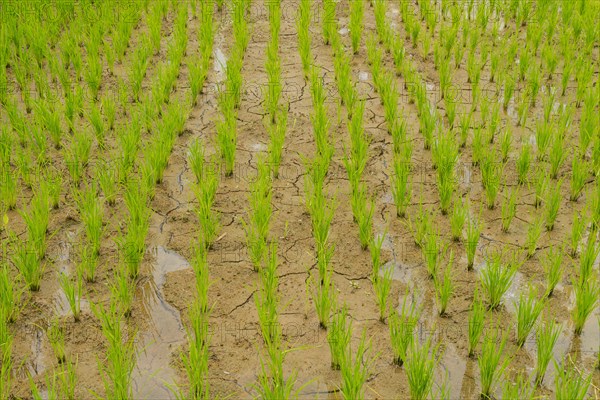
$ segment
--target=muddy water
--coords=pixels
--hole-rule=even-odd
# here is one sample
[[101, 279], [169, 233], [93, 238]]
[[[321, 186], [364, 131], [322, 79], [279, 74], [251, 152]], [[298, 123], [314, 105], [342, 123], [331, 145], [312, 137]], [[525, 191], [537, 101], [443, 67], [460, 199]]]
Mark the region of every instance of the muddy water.
[[148, 315], [150, 327], [140, 334], [136, 366], [133, 373], [132, 384], [134, 398], [170, 399], [174, 397], [169, 388], [174, 384], [177, 373], [170, 365], [173, 353], [181, 343], [185, 342], [185, 332], [179, 312], [164, 299], [163, 288], [168, 273], [190, 268], [188, 261], [177, 253], [158, 246], [155, 251], [156, 260], [153, 266], [152, 279], [146, 282], [140, 289], [141, 295], [144, 300], [144, 312]]

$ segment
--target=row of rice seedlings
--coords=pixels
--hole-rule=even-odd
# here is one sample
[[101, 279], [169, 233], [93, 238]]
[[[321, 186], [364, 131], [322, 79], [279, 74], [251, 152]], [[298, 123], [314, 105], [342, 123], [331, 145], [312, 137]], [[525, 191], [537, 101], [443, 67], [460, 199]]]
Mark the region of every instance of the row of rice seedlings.
[[259, 270], [268, 245], [268, 239], [269, 227], [272, 211], [272, 206], [271, 202], [272, 194], [272, 185], [270, 169], [264, 158], [258, 160], [257, 169], [257, 175], [250, 185], [250, 192], [249, 199], [250, 207], [248, 211], [248, 219], [243, 221], [250, 258], [254, 266], [255, 271]]
[[298, 10], [296, 24], [298, 39], [298, 47], [305, 79], [309, 79], [310, 68], [312, 61], [310, 29], [311, 15], [311, 0], [300, 0]]
[[101, 373], [105, 389], [105, 396], [112, 398], [128, 399], [132, 397], [131, 385], [132, 379], [132, 373], [136, 362], [135, 349], [135, 335], [131, 332], [126, 332], [123, 325], [122, 315], [119, 311], [120, 307], [117, 300], [113, 297], [108, 307], [101, 305], [93, 305], [92, 310], [101, 323], [102, 332], [107, 341], [106, 354], [106, 359], [98, 363], [98, 367]]
[[202, 2], [200, 5], [200, 11], [199, 20], [201, 21], [200, 28], [198, 32], [199, 48], [199, 55], [195, 56], [191, 56], [188, 64], [192, 104], [194, 107], [197, 103], [198, 95], [201, 93], [209, 70], [212, 53], [214, 36], [214, 29], [213, 16], [214, 8], [212, 2]]

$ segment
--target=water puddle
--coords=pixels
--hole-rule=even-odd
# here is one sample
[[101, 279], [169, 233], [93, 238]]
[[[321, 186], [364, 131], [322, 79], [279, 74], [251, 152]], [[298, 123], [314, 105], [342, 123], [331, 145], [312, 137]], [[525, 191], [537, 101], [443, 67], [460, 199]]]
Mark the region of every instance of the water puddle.
[[348, 34], [349, 30], [347, 27], [344, 27], [342, 28], [338, 31], [340, 35], [344, 36]]
[[367, 81], [369, 78], [369, 73], [364, 71], [360, 71], [358, 75], [359, 81]]
[[268, 146], [266, 144], [262, 143], [254, 143], [256, 144], [252, 144], [251, 147], [252, 151], [257, 152], [262, 152], [268, 150]]
[[178, 310], [165, 301], [162, 290], [168, 273], [190, 268], [189, 262], [177, 253], [158, 246], [156, 250], [156, 260], [153, 271], [153, 279], [141, 287], [145, 310], [150, 319], [150, 329], [140, 334], [140, 347], [137, 356], [136, 367], [133, 372], [132, 385], [134, 397], [139, 398], [172, 399], [174, 397], [169, 388], [176, 378], [176, 371], [170, 367], [171, 355], [176, 346], [185, 341], [185, 332]]
[[46, 334], [43, 330], [37, 329], [35, 331], [31, 346], [31, 357], [27, 365], [30, 376], [35, 376], [43, 374], [46, 370], [47, 367], [44, 361], [43, 352], [43, 342], [45, 338]]
[[438, 382], [442, 382], [446, 381], [449, 387], [450, 398], [455, 399], [461, 398], [461, 392], [465, 383], [465, 375], [467, 367], [467, 360], [459, 354], [454, 345], [450, 342], [446, 340], [444, 343], [444, 347], [443, 356], [441, 361], [441, 365], [445, 371], [443, 376], [438, 376]]

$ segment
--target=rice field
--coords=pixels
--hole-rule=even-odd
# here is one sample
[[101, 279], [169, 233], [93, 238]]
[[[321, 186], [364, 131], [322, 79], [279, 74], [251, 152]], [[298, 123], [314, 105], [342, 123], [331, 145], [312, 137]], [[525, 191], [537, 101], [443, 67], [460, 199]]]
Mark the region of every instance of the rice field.
[[0, 1], [0, 399], [210, 399], [214, 398], [317, 399], [590, 399], [600, 397], [600, 132], [599, 36], [600, 4], [594, 0], [95, 0]]

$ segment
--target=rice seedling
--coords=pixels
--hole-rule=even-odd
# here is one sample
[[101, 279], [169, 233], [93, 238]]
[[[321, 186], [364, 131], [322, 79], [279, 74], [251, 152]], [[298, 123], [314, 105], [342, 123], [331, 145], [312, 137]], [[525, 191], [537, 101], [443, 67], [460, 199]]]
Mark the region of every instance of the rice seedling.
[[27, 238], [28, 244], [35, 253], [35, 257], [39, 260], [43, 259], [46, 253], [46, 235], [48, 228], [49, 222], [50, 204], [48, 192], [43, 186], [41, 189], [36, 190], [31, 200], [27, 211], [19, 211], [26, 225], [27, 231]]
[[369, 248], [370, 253], [372, 262], [372, 269], [371, 278], [372, 282], [378, 279], [381, 267], [381, 261], [380, 257], [382, 245], [385, 240], [387, 234], [384, 233], [372, 239]]
[[582, 282], [590, 279], [593, 270], [593, 266], [595, 262], [600, 254], [600, 245], [598, 245], [595, 236], [595, 232], [591, 231], [588, 237], [587, 243], [584, 249], [582, 249], [580, 260], [579, 271], [579, 281]]
[[[372, 198], [368, 200], [366, 198], [366, 194], [363, 194], [360, 203], [361, 205], [358, 211], [357, 220], [358, 225], [359, 229], [359, 237], [362, 249], [364, 250], [368, 249], [369, 243], [371, 242], [373, 235], [373, 225], [372, 223], [374, 211], [374, 199]], [[366, 192], [366, 188], [361, 189], [362, 194]]]
[[516, 202], [519, 194], [518, 188], [514, 188], [510, 190], [507, 196], [505, 196], [501, 209], [502, 227], [502, 232], [508, 232], [512, 221], [516, 215], [517, 206]]
[[588, 177], [588, 167], [587, 163], [584, 158], [575, 153], [572, 162], [572, 171], [570, 183], [571, 187], [570, 201], [577, 201], [580, 197]]
[[366, 341], [366, 329], [364, 329], [358, 347], [354, 356], [354, 360], [352, 360], [352, 352], [349, 345], [346, 351], [346, 355], [341, 360], [340, 370], [342, 377], [342, 381], [340, 389], [345, 399], [364, 399], [365, 384], [370, 376], [370, 370], [374, 361], [369, 355], [371, 348], [371, 340]]
[[507, 340], [507, 332], [501, 333], [501, 329], [498, 327], [488, 331], [484, 338], [481, 353], [478, 359], [478, 363], [480, 371], [481, 391], [482, 398], [490, 398], [495, 385], [507, 366], [509, 361], [508, 356], [501, 360]]
[[562, 325], [548, 319], [537, 329], [536, 338], [537, 358], [535, 372], [535, 383], [537, 387], [541, 385], [548, 366], [554, 355], [553, 351], [562, 330]]
[[250, 208], [248, 212], [248, 220], [243, 222], [246, 232], [246, 239], [250, 257], [256, 271], [259, 270], [267, 244], [269, 229], [269, 225], [272, 212], [271, 198], [272, 194], [271, 187], [272, 185], [269, 166], [264, 159], [259, 159], [257, 166], [257, 175], [254, 181], [250, 185], [250, 194], [249, 198]]
[[545, 257], [543, 257], [541, 261], [546, 275], [546, 297], [551, 297], [556, 286], [561, 280], [564, 272], [563, 259], [563, 253], [562, 249], [552, 246], [548, 250]]
[[373, 282], [373, 286], [376, 298], [377, 303], [379, 307], [379, 319], [381, 322], [385, 322], [386, 315], [388, 308], [388, 297], [391, 290], [392, 280], [392, 276], [393, 268], [386, 268], [383, 272], [377, 275]]
[[469, 113], [464, 113], [460, 119], [459, 125], [460, 147], [463, 148], [465, 147], [467, 142], [469, 131], [471, 124], [472, 115], [472, 111], [467, 112]]
[[467, 254], [467, 269], [472, 271], [474, 263], [475, 255], [480, 236], [483, 229], [482, 222], [474, 217], [475, 216], [470, 216], [467, 221], [466, 230], [466, 241], [465, 246]]
[[47, 336], [52, 349], [58, 363], [61, 364], [66, 361], [66, 352], [64, 338], [65, 333], [64, 330], [64, 326], [60, 322], [56, 316], [52, 318], [46, 331]]
[[101, 305], [94, 305], [92, 309], [97, 318], [100, 320], [103, 334], [106, 339], [106, 359], [99, 363], [98, 367], [101, 372], [106, 395], [111, 398], [118, 398], [127, 399], [132, 397], [131, 388], [131, 375], [136, 362], [135, 347], [135, 335], [131, 333], [127, 334], [124, 330], [117, 304], [114, 299], [107, 308]]
[[535, 388], [530, 385], [526, 375], [524, 373], [520, 373], [513, 379], [506, 379], [503, 386], [502, 393], [502, 399], [511, 400], [518, 400], [526, 398], [533, 398]]
[[550, 148], [549, 154], [550, 170], [550, 177], [553, 179], [557, 179], [559, 171], [562, 166], [564, 162], [566, 157], [565, 146], [565, 136], [558, 134], [554, 139]]
[[503, 164], [497, 162], [495, 156], [496, 152], [492, 148], [488, 151], [486, 151], [481, 161], [481, 166], [482, 182], [486, 195], [486, 200], [488, 209], [494, 209], [495, 205], [495, 200], [498, 194], [503, 173]]
[[354, 0], [350, 2], [350, 17], [349, 28], [353, 53], [357, 55], [362, 35], [362, 24], [364, 13], [364, 0]]
[[530, 286], [526, 295], [521, 291], [519, 298], [519, 303], [514, 305], [517, 310], [517, 327], [516, 342], [518, 347], [522, 347], [545, 305], [545, 297], [537, 300], [537, 291], [534, 287]]
[[454, 286], [453, 281], [452, 283], [451, 273], [454, 255], [453, 251], [451, 249], [448, 263], [441, 278], [437, 274], [434, 278], [434, 282], [436, 294], [436, 298], [438, 302], [439, 309], [439, 313], [441, 316], [445, 315], [448, 303], [453, 294]]
[[221, 158], [224, 160], [225, 166], [225, 176], [229, 177], [233, 175], [235, 164], [235, 160], [237, 137], [236, 128], [237, 130], [237, 120], [234, 114], [234, 111], [231, 104], [223, 108], [224, 119], [217, 121], [216, 127], [217, 131], [217, 141], [219, 146]]
[[[118, 170], [114, 168], [106, 161], [99, 161], [95, 170], [95, 177], [104, 196], [104, 200], [109, 206], [114, 206], [116, 202], [116, 198], [119, 190], [118, 179], [118, 175], [117, 177]], [[101, 205], [103, 201], [99, 200], [98, 201]]]
[[547, 191], [548, 183], [547, 175], [543, 168], [538, 167], [535, 179], [533, 183], [535, 193], [534, 194], [534, 205], [536, 209], [543, 204], [544, 195]]
[[545, 203], [545, 220], [546, 230], [550, 231], [553, 230], [560, 206], [561, 200], [560, 188], [562, 183], [562, 180], [557, 182], [558, 183], [549, 188], [546, 195], [547, 197]]
[[513, 140], [512, 131], [508, 127], [501, 136], [500, 139], [500, 149], [502, 162], [505, 163], [509, 160], [508, 159], [512, 144]]
[[101, 101], [101, 105], [104, 116], [106, 120], [106, 128], [109, 130], [113, 130], [116, 116], [116, 106], [115, 102], [111, 96], [105, 95]]
[[[413, 299], [409, 299], [408, 291], [404, 297], [400, 314], [394, 311], [390, 313], [389, 317], [390, 337], [392, 348], [394, 355], [394, 363], [399, 366], [403, 365], [407, 359], [410, 348], [415, 338], [414, 333], [420, 317], [420, 310], [417, 309], [416, 303]], [[406, 303], [408, 299], [410, 304]]]
[[455, 202], [453, 207], [453, 211], [450, 217], [450, 222], [452, 237], [453, 240], [457, 242], [461, 241], [463, 238], [463, 229], [468, 216], [468, 211], [462, 198], [459, 202]]
[[480, 297], [478, 287], [475, 290], [473, 301], [470, 308], [468, 324], [468, 353], [469, 357], [473, 357], [484, 327], [484, 322], [486, 314], [486, 308], [481, 297]]
[[268, 79], [267, 86], [265, 93], [265, 100], [264, 104], [265, 110], [269, 116], [270, 121], [272, 124], [276, 122], [276, 117], [279, 107], [279, 101], [282, 91], [282, 87], [280, 79], [281, 77], [281, 67], [278, 55], [278, 40], [273, 36], [267, 47], [267, 57], [265, 67]]
[[503, 266], [502, 253], [495, 253], [487, 257], [486, 262], [486, 266], [480, 272], [480, 279], [483, 291], [487, 297], [489, 309], [495, 310], [500, 306], [503, 296], [511, 285], [518, 268], [518, 265], [509, 264]]
[[319, 324], [322, 329], [328, 329], [328, 325], [330, 320], [330, 314], [335, 302], [335, 293], [332, 280], [332, 270], [327, 268], [317, 283], [313, 277], [306, 283], [312, 287], [311, 290], [313, 299], [319, 320]]
[[579, 244], [583, 236], [587, 223], [585, 215], [581, 213], [575, 212], [573, 216], [573, 221], [571, 227], [571, 232], [569, 240], [570, 244], [569, 252], [571, 257], [576, 257]]
[[58, 376], [60, 395], [59, 397], [64, 398], [68, 400], [75, 400], [75, 390], [78, 382], [77, 381], [76, 373], [75, 373], [77, 366], [77, 362], [73, 363], [68, 361], [60, 365], [60, 370], [57, 375]]
[[575, 306], [572, 312], [572, 316], [575, 326], [574, 331], [576, 335], [580, 335], [587, 319], [594, 309], [599, 300], [600, 292], [600, 288], [596, 279], [591, 278], [584, 281], [573, 282], [573, 284], [575, 295]]
[[327, 334], [327, 339], [329, 344], [331, 356], [331, 368], [335, 370], [340, 370], [343, 360], [347, 355], [350, 344], [352, 328], [352, 320], [348, 318], [347, 308], [344, 306], [332, 315]]
[[440, 358], [439, 351], [439, 345], [434, 345], [430, 336], [424, 340], [422, 344], [419, 344], [418, 339], [411, 342], [405, 366], [411, 395], [411, 398], [419, 400], [427, 398], [431, 393], [434, 381], [434, 372]]
[[265, 266], [260, 271], [262, 286], [259, 291], [255, 294], [254, 298], [259, 318], [259, 323], [263, 338], [267, 344], [272, 343], [276, 338], [278, 326], [278, 319], [277, 306], [279, 302], [278, 289], [277, 264], [277, 246], [275, 242], [270, 245], [269, 253], [265, 255]]
[[44, 270], [44, 266], [37, 255], [37, 250], [29, 242], [21, 241], [13, 237], [11, 241], [15, 246], [13, 251], [12, 262], [19, 272], [29, 290], [34, 292], [39, 291]]
[[7, 263], [2, 263], [0, 270], [0, 319], [9, 323], [14, 322], [18, 316], [23, 306], [21, 304], [21, 300], [24, 290], [19, 284], [19, 280], [12, 277], [9, 267]]
[[95, 255], [99, 254], [100, 248], [100, 241], [102, 236], [103, 226], [103, 219], [104, 213], [102, 199], [97, 196], [97, 190], [95, 185], [85, 187], [83, 190], [75, 190], [73, 193], [81, 218], [84, 224], [87, 238], [91, 246], [91, 250]]
[[51, 209], [58, 209], [60, 204], [60, 198], [62, 186], [63, 179], [59, 172], [55, 170], [51, 170], [51, 172], [46, 172], [45, 175], [44, 180], [42, 183], [48, 193]]
[[526, 234], [526, 241], [524, 246], [527, 251], [527, 257], [530, 258], [532, 257], [537, 249], [537, 244], [544, 228], [544, 218], [540, 215], [530, 224]]
[[405, 217], [408, 205], [410, 204], [412, 192], [412, 185], [410, 181], [410, 161], [405, 161], [399, 156], [394, 157], [393, 166], [394, 172], [392, 176], [392, 192], [396, 208], [396, 213], [398, 217]]
[[[566, 356], [560, 364], [554, 361], [556, 372], [555, 385], [555, 389], [554, 393], [557, 400], [582, 400], [585, 398], [592, 380], [592, 376], [591, 372], [586, 378], [574, 367], [569, 367], [567, 364], [567, 360]], [[574, 362], [570, 360], [572, 364]]]
[[435, 279], [437, 274], [438, 268], [442, 258], [446, 250], [447, 246], [442, 243], [440, 238], [439, 231], [435, 231], [432, 229], [425, 234], [423, 245], [421, 249], [428, 272], [430, 278]]
[[283, 154], [283, 148], [287, 126], [288, 113], [287, 108], [280, 108], [276, 124], [268, 124], [267, 128], [270, 136], [269, 151], [269, 164], [274, 178], [279, 178], [279, 170]]
[[105, 131], [104, 121], [101, 114], [99, 106], [95, 103], [93, 103], [87, 117], [91, 125], [99, 147], [101, 149], [105, 149], [105, 137], [106, 129]]
[[186, 395], [182, 393], [178, 398], [182, 399], [186, 398], [193, 399], [209, 399], [208, 362], [209, 355], [208, 351], [210, 336], [208, 332], [208, 317], [207, 313], [201, 310], [202, 306], [196, 300], [190, 308], [190, 319], [192, 328], [187, 330], [189, 347], [187, 355], [182, 353], [181, 358], [187, 374], [189, 382], [189, 387]]
[[81, 307], [82, 285], [82, 278], [80, 274], [76, 273], [75, 279], [73, 282], [68, 275], [61, 271], [58, 278], [60, 286], [64, 293], [76, 323], [80, 320]]

